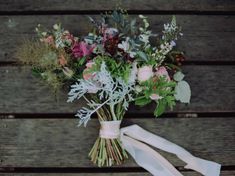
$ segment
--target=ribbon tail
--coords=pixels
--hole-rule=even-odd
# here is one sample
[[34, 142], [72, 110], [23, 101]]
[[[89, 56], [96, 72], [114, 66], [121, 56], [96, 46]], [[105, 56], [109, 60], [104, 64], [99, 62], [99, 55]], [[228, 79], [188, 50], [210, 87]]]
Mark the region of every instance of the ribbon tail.
[[[172, 153], [176, 155], [183, 161], [187, 164], [185, 167], [186, 168], [194, 170], [206, 176], [219, 176], [220, 170], [221, 165], [217, 163], [210, 161], [205, 160], [194, 156], [187, 151], [183, 148], [163, 138], [153, 134], [143, 129], [137, 125], [131, 125], [133, 126], [126, 127], [121, 129], [121, 139], [123, 143], [124, 148], [132, 155], [135, 160], [137, 159], [138, 161], [135, 161], [139, 164], [138, 162], [142, 162], [141, 163], [147, 171], [148, 170], [155, 175], [159, 175], [159, 169], [152, 169], [152, 167], [155, 167], [160, 166], [165, 169], [163, 175], [167, 176], [166, 171], [170, 173], [176, 176], [181, 175], [176, 169], [172, 169], [173, 166], [165, 159], [159, 154], [155, 151], [146, 145], [140, 142], [141, 141], [167, 152]], [[140, 160], [139, 156], [145, 157], [148, 162], [145, 164], [143, 163], [147, 161], [139, 161]], [[155, 166], [153, 162], [157, 162], [156, 166]], [[152, 172], [149, 170], [155, 170]], [[145, 166], [150, 165], [151, 166]]]
[[145, 144], [127, 136], [122, 136], [121, 140], [123, 146], [128, 153], [133, 157], [137, 164], [145, 169], [155, 176], [183, 176], [177, 169], [157, 152]]

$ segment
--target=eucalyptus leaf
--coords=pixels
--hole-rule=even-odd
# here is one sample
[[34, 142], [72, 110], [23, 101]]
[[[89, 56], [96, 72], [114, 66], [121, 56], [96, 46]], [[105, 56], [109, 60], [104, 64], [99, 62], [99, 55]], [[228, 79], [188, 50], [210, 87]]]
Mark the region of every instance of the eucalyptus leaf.
[[144, 52], [140, 51], [139, 52], [138, 50], [137, 55], [141, 56], [139, 57], [145, 61], [149, 60], [148, 59], [147, 56]]
[[190, 102], [191, 94], [191, 90], [189, 84], [185, 81], [181, 81], [179, 82], [178, 82], [175, 88], [175, 93], [176, 91], [175, 96], [176, 100], [178, 100], [183, 103], [188, 103]]
[[175, 81], [179, 81], [177, 82], [184, 80], [182, 79], [186, 76], [181, 72], [179, 71], [175, 73], [173, 77]]

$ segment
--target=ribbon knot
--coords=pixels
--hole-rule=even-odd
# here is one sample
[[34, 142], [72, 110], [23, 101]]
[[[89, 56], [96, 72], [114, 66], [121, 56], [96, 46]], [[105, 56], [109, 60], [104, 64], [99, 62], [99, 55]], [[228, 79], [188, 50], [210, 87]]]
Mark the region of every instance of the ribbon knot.
[[170, 162], [163, 157], [156, 151], [152, 149], [149, 145], [154, 146], [152, 147], [158, 148], [167, 152], [175, 154], [176, 156], [186, 163], [185, 168], [194, 170], [206, 176], [219, 176], [220, 172], [221, 165], [217, 163], [199, 158], [192, 155], [188, 151], [181, 147], [161, 137], [147, 131], [137, 125], [133, 125], [119, 129], [120, 127], [121, 121], [101, 121], [100, 137], [112, 139], [120, 137], [121, 142], [124, 149], [133, 157], [137, 164], [147, 170], [155, 176], [183, 176]]

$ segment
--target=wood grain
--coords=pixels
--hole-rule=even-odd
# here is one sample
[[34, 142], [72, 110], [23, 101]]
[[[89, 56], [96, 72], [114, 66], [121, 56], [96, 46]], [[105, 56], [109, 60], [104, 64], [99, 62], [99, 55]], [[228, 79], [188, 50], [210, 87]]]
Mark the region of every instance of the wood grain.
[[[18, 173], [20, 174], [14, 173], [15, 174], [10, 173], [6, 174], [1, 174], [0, 172], [0, 176], [93, 176], [94, 174], [94, 173], [77, 173], [70, 174], [64, 173], [55, 173], [57, 174], [51, 173], [32, 173], [34, 174], [28, 173]], [[105, 174], [107, 176], [151, 176], [151, 174], [149, 173], [139, 173], [135, 172], [137, 173], [95, 173], [96, 174], [95, 175], [99, 176], [103, 176]], [[180, 172], [185, 176], [201, 176], [201, 175], [195, 172], [189, 171], [185, 171], [187, 172]], [[233, 171], [222, 171], [221, 174], [221, 176], [234, 176], [235, 174], [235, 172]]]
[[[90, 120], [87, 128], [81, 127], [80, 128], [76, 127], [78, 122], [76, 119], [1, 119], [0, 138], [1, 142], [0, 159], [1, 160], [0, 167], [80, 167], [84, 168], [95, 167], [89, 160], [87, 156], [88, 152], [93, 144], [98, 134], [99, 125], [97, 120]], [[187, 149], [194, 155], [221, 163], [224, 166], [235, 164], [234, 157], [235, 159], [235, 131], [234, 127], [235, 123], [235, 118], [231, 117], [232, 118], [193, 118], [189, 119], [185, 118], [178, 118], [171, 119], [167, 118], [149, 119], [133, 119], [125, 120], [123, 125], [126, 126], [134, 123]], [[159, 151], [161, 154], [169, 160], [176, 166], [184, 166], [183, 162], [177, 159], [174, 155]], [[137, 167], [137, 166], [130, 157], [124, 164], [116, 167]]]
[[[0, 67], [0, 109], [0, 113], [75, 113], [77, 109], [83, 105], [84, 101], [79, 101], [75, 103], [66, 103], [68, 90], [65, 89], [58, 94], [59, 99], [57, 102], [53, 93], [48, 86], [45, 86], [43, 81], [42, 83], [39, 78], [32, 76], [30, 69], [27, 67], [7, 67]], [[235, 90], [235, 66], [184, 66], [183, 71], [186, 75], [185, 79], [188, 81], [192, 89], [192, 97], [190, 105], [179, 104], [174, 108], [174, 112], [235, 112], [235, 94], [233, 93]], [[147, 112], [152, 113], [155, 106], [154, 104], [150, 105], [145, 107], [147, 108], [133, 107], [130, 109], [129, 113], [135, 113], [133, 112], [142, 113]]]
[[150, 10], [159, 11], [157, 10], [166, 11], [172, 11], [176, 10], [181, 11], [227, 11], [235, 9], [235, 4], [233, 0], [221, 0], [217, 1], [211, 0], [199, 0], [195, 1], [191, 0], [172, 0], [168, 1], [160, 0], [157, 1], [153, 0], [144, 1], [138, 0], [91, 0], [87, 1], [77, 0], [65, 0], [67, 1], [59, 0], [27, 0], [10, 0], [6, 1], [0, 1], [0, 11], [41, 11], [46, 10], [50, 11], [63, 10], [76, 10], [80, 11], [85, 10], [107, 10], [114, 9], [118, 3], [124, 8], [129, 10]]
[[[177, 15], [177, 21], [182, 26], [184, 35], [178, 42], [178, 47], [185, 52], [189, 61], [235, 61], [233, 45], [235, 45], [235, 16], [209, 16], [187, 15]], [[17, 61], [13, 56], [20, 43], [22, 43], [22, 39], [35, 37], [34, 29], [39, 23], [47, 27], [51, 28], [54, 23], [61, 22], [66, 29], [70, 30], [73, 34], [81, 36], [87, 34], [88, 31], [91, 31], [92, 27], [89, 21], [85, 16], [77, 15], [59, 15], [43, 16], [38, 15], [36, 16], [0, 16], [1, 25], [0, 32], [0, 49], [0, 62]], [[153, 32], [158, 33], [162, 28], [163, 24], [171, 19], [171, 15], [148, 15]]]

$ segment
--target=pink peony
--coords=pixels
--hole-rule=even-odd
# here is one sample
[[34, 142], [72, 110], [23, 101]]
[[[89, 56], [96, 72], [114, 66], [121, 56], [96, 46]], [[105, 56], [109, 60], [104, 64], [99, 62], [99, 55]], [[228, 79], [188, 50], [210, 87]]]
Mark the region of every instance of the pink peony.
[[82, 41], [82, 42], [77, 43], [77, 42], [75, 43], [72, 49], [72, 52], [76, 58], [81, 57], [82, 57], [90, 55], [95, 47], [94, 45], [89, 45], [86, 43]]
[[157, 68], [157, 70], [155, 74], [156, 74], [156, 76], [162, 77], [160, 76], [165, 76], [167, 79], [168, 80], [170, 81], [170, 78], [166, 68], [164, 66], [160, 66], [162, 67]]
[[152, 100], [158, 100], [163, 98], [164, 97], [157, 95], [159, 94], [151, 94], [150, 97]]
[[145, 81], [149, 80], [153, 75], [152, 66], [144, 66], [140, 68], [139, 67], [137, 75], [138, 77], [138, 81], [142, 82]]

